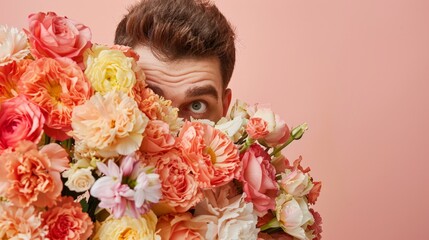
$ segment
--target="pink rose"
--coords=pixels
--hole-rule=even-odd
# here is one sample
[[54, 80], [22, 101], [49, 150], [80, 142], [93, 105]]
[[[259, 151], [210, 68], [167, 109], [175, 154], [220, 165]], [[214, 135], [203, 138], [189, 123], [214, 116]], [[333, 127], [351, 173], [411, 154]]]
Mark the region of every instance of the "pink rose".
[[172, 215], [168, 214], [169, 215], [164, 215], [158, 219], [157, 228], [159, 236], [163, 239], [169, 239], [173, 240], [186, 239], [195, 240], [204, 239], [205, 235], [205, 232], [207, 228], [207, 224], [203, 222], [192, 221], [192, 214], [188, 212], [185, 213]]
[[38, 207], [53, 206], [56, 200], [61, 194], [63, 184], [59, 173], [65, 170], [68, 166], [69, 161], [67, 152], [59, 145], [53, 143], [46, 145], [39, 151], [35, 143], [27, 141], [20, 141], [14, 150], [10, 149], [4, 152], [0, 156], [0, 162], [2, 166], [0, 169], [0, 192], [4, 193], [4, 196], [15, 205], [19, 207], [26, 207], [33, 205]]
[[201, 200], [203, 196], [194, 175], [192, 173], [189, 166], [185, 161], [179, 151], [171, 150], [165, 154], [158, 156], [156, 166], [157, 172], [160, 176], [162, 195], [163, 196], [162, 201], [168, 205], [176, 212], [184, 212], [196, 205]]
[[45, 119], [38, 106], [28, 101], [23, 95], [13, 98], [0, 104], [0, 150], [3, 150], [7, 148], [16, 146], [21, 140], [27, 140], [36, 143], [40, 141], [43, 131]]
[[92, 232], [93, 224], [88, 214], [82, 211], [82, 206], [78, 203], [73, 201], [73, 198], [69, 197], [62, 197], [58, 204], [54, 207], [49, 209], [42, 214], [43, 220], [43, 224], [48, 227], [48, 233], [46, 237], [52, 240], [68, 239], [70, 240], [87, 239], [91, 236]]
[[91, 97], [93, 92], [89, 82], [84, 75], [81, 69], [74, 62], [67, 58], [59, 58], [55, 59], [49, 58], [40, 58], [29, 65], [26, 72], [22, 75], [20, 89], [21, 93], [27, 97], [31, 101], [36, 104], [42, 109], [46, 119], [45, 126], [45, 131], [47, 135], [61, 141], [71, 137], [66, 133], [72, 130], [71, 123], [71, 119], [72, 113], [75, 107], [83, 104]]
[[31, 48], [32, 55], [37, 58], [46, 57], [56, 58], [59, 57], [67, 57], [72, 59], [80, 65], [83, 60], [83, 53], [87, 48], [91, 47], [91, 32], [88, 27], [66, 17], [58, 16], [53, 12], [44, 13], [40, 12], [38, 13], [29, 15], [29, 30], [26, 30]]
[[246, 126], [246, 131], [248, 134], [250, 138], [257, 140], [263, 138], [269, 133], [268, 128], [267, 122], [260, 118], [250, 118]]
[[269, 133], [262, 140], [268, 145], [272, 147], [285, 143], [288, 139], [290, 135], [290, 130], [286, 123], [276, 114], [270, 109], [266, 108], [261, 108], [256, 111], [252, 118], [260, 118], [267, 122], [267, 129]]
[[275, 179], [275, 174], [276, 174], [274, 166], [270, 162], [270, 156], [265, 152], [261, 146], [257, 144], [252, 144], [247, 150], [247, 151], [241, 154], [242, 168], [242, 172], [239, 180], [243, 182], [243, 190], [246, 194], [245, 201], [254, 203], [254, 208], [258, 211], [260, 216], [262, 216], [270, 209], [275, 209], [275, 198], [278, 192], [278, 186]]
[[144, 138], [140, 147], [140, 150], [147, 153], [156, 153], [160, 152], [167, 151], [173, 147], [175, 143], [175, 138], [170, 134], [169, 125], [163, 121], [157, 120], [150, 120], [143, 134]]

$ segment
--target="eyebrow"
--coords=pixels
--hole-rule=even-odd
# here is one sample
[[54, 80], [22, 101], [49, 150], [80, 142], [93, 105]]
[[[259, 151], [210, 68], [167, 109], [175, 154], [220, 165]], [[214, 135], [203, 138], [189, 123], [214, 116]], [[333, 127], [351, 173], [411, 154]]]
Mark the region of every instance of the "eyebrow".
[[153, 85], [149, 85], [148, 87], [156, 94], [162, 96], [164, 96], [164, 93], [162, 89], [158, 87]]
[[217, 102], [218, 98], [218, 91], [211, 85], [206, 85], [204, 86], [198, 86], [187, 89], [186, 94], [185, 92], [186, 97], [196, 97], [200, 96], [207, 95], [214, 97], [216, 100]]

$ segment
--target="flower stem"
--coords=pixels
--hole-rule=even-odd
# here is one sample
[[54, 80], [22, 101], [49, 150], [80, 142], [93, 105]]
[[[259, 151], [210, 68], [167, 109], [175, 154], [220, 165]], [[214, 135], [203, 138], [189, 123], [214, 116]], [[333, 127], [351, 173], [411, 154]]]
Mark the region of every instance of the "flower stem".
[[271, 220], [266, 224], [262, 226], [261, 226], [260, 230], [263, 231], [265, 231], [272, 228], [277, 228], [281, 227], [281, 225], [279, 221], [275, 218], [274, 218]]

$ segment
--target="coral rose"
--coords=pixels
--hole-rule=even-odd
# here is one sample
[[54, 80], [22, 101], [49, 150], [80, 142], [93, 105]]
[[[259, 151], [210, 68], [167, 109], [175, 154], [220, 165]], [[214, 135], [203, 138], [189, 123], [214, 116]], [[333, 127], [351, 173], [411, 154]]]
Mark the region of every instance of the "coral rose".
[[115, 239], [130, 239], [149, 240], [153, 240], [157, 239], [155, 231], [156, 230], [157, 218], [155, 214], [151, 211], [137, 218], [130, 217], [126, 216], [117, 219], [112, 216], [109, 217], [98, 226], [96, 226], [95, 234], [93, 237], [94, 240]]
[[4, 66], [0, 66], [0, 103], [8, 99], [18, 96], [19, 93], [18, 86], [20, 82], [21, 75], [25, 72], [28, 65], [33, 60], [25, 59], [18, 62], [14, 61], [9, 64]]
[[66, 17], [58, 16], [53, 12], [44, 13], [40, 12], [38, 13], [30, 14], [28, 18], [29, 24], [29, 28], [26, 32], [28, 36], [32, 55], [37, 58], [47, 57], [51, 58], [66, 57], [73, 59], [76, 63], [81, 64], [83, 57], [83, 53], [87, 48], [91, 47], [91, 32], [88, 27]]
[[0, 156], [0, 163], [4, 166], [0, 168], [0, 192], [5, 193], [5, 197], [15, 205], [19, 207], [27, 207], [31, 205], [39, 207], [51, 206], [55, 204], [56, 199], [60, 196], [63, 185], [60, 176], [60, 172], [64, 171], [68, 166], [69, 161], [67, 152], [59, 145], [53, 143], [46, 145], [39, 151], [36, 144], [28, 141], [22, 141], [15, 147], [14, 152], [10, 149], [4, 152]]
[[263, 120], [267, 123], [267, 127], [268, 133], [262, 140], [268, 145], [272, 147], [285, 143], [288, 139], [290, 135], [290, 130], [286, 123], [276, 114], [270, 109], [266, 108], [259, 108], [251, 118], [259, 118]]
[[2, 66], [11, 63], [9, 62], [20, 60], [27, 56], [30, 52], [27, 42], [27, 37], [23, 31], [21, 31], [14, 27], [9, 27], [4, 25], [0, 25], [0, 66]]
[[21, 91], [28, 99], [36, 104], [43, 110], [46, 120], [45, 127], [45, 131], [47, 135], [61, 141], [70, 138], [67, 134], [71, 129], [71, 117], [73, 110], [76, 106], [80, 105], [87, 101], [92, 96], [92, 90], [90, 84], [85, 77], [81, 69], [74, 62], [67, 58], [60, 58], [56, 59], [46, 58], [40, 58], [29, 65], [26, 72], [21, 77], [22, 82]]
[[250, 118], [246, 126], [246, 131], [248, 134], [250, 138], [257, 140], [263, 138], [269, 133], [268, 128], [267, 122], [260, 118], [257, 118], [253, 117], [251, 118]]
[[262, 217], [269, 209], [275, 209], [275, 202], [274, 198], [277, 196], [278, 190], [278, 186], [275, 179], [275, 168], [270, 162], [270, 156], [265, 152], [261, 146], [257, 144], [253, 144], [245, 152], [241, 154], [242, 168], [242, 172], [239, 180], [243, 182], [243, 190], [246, 194], [246, 201], [253, 203], [255, 208]]
[[21, 96], [11, 99], [0, 104], [0, 150], [3, 150], [9, 147], [13, 147], [22, 140], [27, 140], [35, 143], [39, 142], [43, 133], [43, 128], [45, 120], [38, 106], [28, 101], [22, 94]]
[[144, 133], [144, 137], [141, 145], [140, 150], [146, 153], [153, 154], [160, 152], [164, 152], [169, 150], [173, 147], [175, 143], [175, 139], [170, 132], [168, 124], [162, 121], [158, 120], [149, 121]]
[[188, 212], [180, 214], [170, 214], [164, 215], [158, 219], [157, 227], [159, 236], [160, 235], [161, 239], [180, 240], [184, 239], [189, 240], [197, 240], [204, 239], [207, 224], [203, 222], [198, 222], [192, 221], [192, 214]]
[[33, 206], [25, 208], [18, 207], [6, 202], [0, 202], [0, 239], [28, 239], [41, 240], [45, 238], [47, 232], [47, 228], [43, 226], [41, 213]]
[[159, 175], [160, 175], [162, 195], [162, 202], [164, 202], [172, 208], [176, 212], [184, 212], [188, 210], [201, 200], [203, 196], [201, 191], [199, 188], [194, 176], [191, 172], [190, 168], [179, 151], [171, 150], [164, 154], [157, 157], [156, 170]]
[[69, 240], [87, 239], [91, 236], [92, 232], [93, 224], [88, 214], [82, 211], [81, 205], [73, 200], [73, 198], [69, 197], [62, 197], [56, 206], [50, 209], [42, 214], [43, 220], [43, 224], [48, 227], [48, 233], [46, 237], [52, 240], [63, 240], [71, 239]]
[[227, 183], [238, 176], [240, 172], [240, 161], [237, 148], [231, 140], [225, 134], [211, 126], [200, 122], [185, 122], [185, 123], [177, 139], [177, 145], [192, 171], [195, 175], [197, 180], [202, 188], [207, 188], [219, 186]]
[[75, 108], [73, 112], [72, 119], [73, 136], [77, 142], [82, 142], [90, 149], [94, 150], [103, 157], [111, 157], [131, 154], [139, 148], [143, 139], [143, 133], [147, 125], [148, 119], [138, 108], [136, 102], [130, 97], [122, 92], [113, 91], [103, 95], [97, 93], [84, 104]]

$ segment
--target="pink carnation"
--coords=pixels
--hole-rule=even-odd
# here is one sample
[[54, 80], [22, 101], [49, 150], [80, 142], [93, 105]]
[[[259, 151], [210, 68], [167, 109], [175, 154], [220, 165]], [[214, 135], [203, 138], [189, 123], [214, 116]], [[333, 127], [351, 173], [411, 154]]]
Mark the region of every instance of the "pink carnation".
[[263, 138], [269, 133], [268, 128], [267, 122], [265, 121], [261, 118], [250, 118], [246, 126], [246, 131], [248, 134], [250, 138], [257, 140]]
[[58, 140], [64, 140], [68, 138], [67, 132], [71, 131], [71, 118], [74, 107], [81, 105], [92, 96], [92, 90], [90, 84], [85, 77], [82, 71], [74, 62], [67, 58], [60, 58], [56, 59], [46, 58], [42, 58], [33, 62], [28, 66], [27, 70], [22, 76], [22, 83], [21, 92], [31, 101], [40, 106], [44, 113], [46, 118], [46, 123], [45, 130], [46, 134]]
[[229, 182], [234, 178], [238, 177], [240, 170], [240, 161], [237, 148], [234, 144], [225, 134], [209, 125], [198, 122], [185, 122], [183, 127], [177, 140], [179, 149], [182, 151], [182, 154], [196, 177], [201, 187], [204, 188], [220, 186]]
[[68, 166], [69, 161], [67, 152], [59, 145], [54, 143], [44, 146], [39, 152], [36, 143], [26, 141], [21, 141], [12, 152], [11, 148], [0, 155], [0, 163], [3, 167], [0, 168], [0, 192], [5, 193], [5, 197], [15, 205], [19, 207], [26, 207], [33, 205], [39, 207], [52, 206], [61, 193], [63, 184], [59, 173], [65, 170]]
[[275, 168], [270, 162], [270, 156], [265, 152], [261, 146], [253, 143], [247, 151], [241, 154], [242, 168], [242, 172], [239, 180], [243, 182], [243, 190], [246, 194], [245, 201], [254, 203], [254, 208], [259, 212], [260, 216], [264, 215], [269, 209], [273, 210], [275, 207], [275, 198], [278, 192], [278, 186], [275, 179]]
[[308, 226], [308, 229], [314, 237], [312, 240], [320, 240], [321, 238], [322, 228], [321, 223], [322, 225], [322, 219], [319, 213], [313, 210], [314, 209], [309, 209], [310, 213], [312, 214], [314, 219], [314, 223], [312, 225]]
[[73, 201], [73, 198], [69, 197], [62, 197], [58, 204], [54, 207], [43, 213], [43, 223], [47, 226], [49, 230], [46, 238], [53, 240], [70, 240], [87, 239], [91, 236], [92, 232], [93, 224], [88, 214], [83, 212], [80, 204]]
[[202, 193], [194, 176], [191, 171], [189, 166], [185, 161], [181, 155], [181, 153], [175, 150], [171, 150], [164, 154], [157, 157], [158, 160], [156, 164], [157, 173], [160, 175], [162, 195], [163, 197], [162, 201], [172, 208], [176, 212], [184, 212], [188, 210], [196, 204], [202, 199]]
[[66, 17], [58, 16], [55, 12], [42, 13], [44, 12], [39, 12], [28, 16], [29, 24], [29, 28], [26, 32], [28, 36], [32, 55], [37, 58], [48, 57], [52, 58], [67, 57], [72, 59], [80, 65], [83, 60], [83, 53], [87, 48], [91, 47], [91, 32], [88, 27]]
[[175, 143], [175, 139], [170, 132], [168, 124], [162, 121], [158, 120], [151, 120], [146, 127], [143, 135], [144, 137], [141, 145], [140, 150], [146, 153], [152, 154], [160, 152], [164, 152], [169, 150], [173, 147]]
[[3, 150], [9, 147], [13, 147], [22, 140], [26, 140], [38, 143], [42, 136], [45, 119], [38, 106], [30, 102], [23, 96], [20, 96], [4, 102], [0, 104], [0, 150]]
[[310, 191], [308, 195], [308, 202], [311, 204], [315, 204], [319, 195], [321, 190], [322, 184], [321, 182], [313, 182], [314, 186], [313, 187]]

